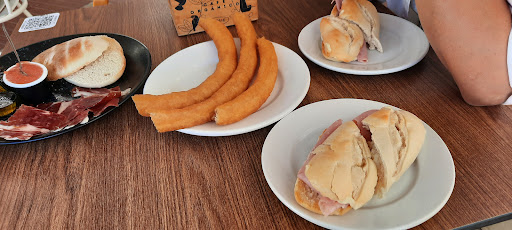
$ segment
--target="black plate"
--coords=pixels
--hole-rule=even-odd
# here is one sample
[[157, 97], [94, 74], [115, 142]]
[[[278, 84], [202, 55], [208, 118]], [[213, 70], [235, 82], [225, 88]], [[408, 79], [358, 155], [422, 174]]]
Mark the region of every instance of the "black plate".
[[[151, 68], [151, 56], [149, 51], [145, 45], [138, 41], [130, 37], [118, 34], [102, 33], [88, 33], [86, 34], [79, 34], [60, 37], [47, 40], [24, 47], [17, 50], [21, 60], [31, 60], [40, 53], [53, 46], [72, 39], [83, 36], [106, 35], [117, 40], [123, 49], [126, 60], [126, 67], [122, 77], [116, 82], [104, 88], [120, 86], [121, 90], [131, 88], [131, 92], [120, 99], [119, 106], [131, 97], [145, 82], [149, 75]], [[49, 138], [75, 130], [84, 126], [106, 115], [117, 107], [109, 107], [99, 116], [91, 118], [87, 123], [77, 125], [71, 128], [35, 136], [28, 140], [6, 140], [0, 137], [0, 145], [26, 143]], [[71, 89], [76, 86], [62, 79], [55, 82], [49, 83], [48, 86], [55, 97], [54, 101], [65, 100], [71, 100]], [[8, 68], [16, 63], [16, 58], [13, 52], [0, 57], [0, 71], [4, 72]], [[23, 104], [23, 101], [18, 101], [18, 104]], [[7, 116], [1, 119], [6, 120]]]

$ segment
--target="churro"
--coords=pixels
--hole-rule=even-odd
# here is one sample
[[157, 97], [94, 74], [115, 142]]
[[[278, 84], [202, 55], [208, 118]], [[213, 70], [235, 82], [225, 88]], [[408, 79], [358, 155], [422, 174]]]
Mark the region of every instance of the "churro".
[[257, 42], [258, 46], [258, 50], [260, 57], [260, 64], [257, 76], [253, 84], [245, 91], [234, 99], [219, 106], [215, 109], [215, 115], [214, 120], [219, 125], [227, 125], [241, 120], [255, 112], [263, 105], [270, 95], [274, 87], [276, 81], [278, 70], [278, 61], [275, 49], [272, 43], [264, 38], [259, 38]]
[[230, 79], [216, 92], [209, 98], [201, 102], [179, 109], [163, 109], [150, 113], [152, 121], [159, 132], [165, 132], [194, 126], [206, 123], [212, 120], [215, 113], [214, 111], [216, 107], [226, 102], [231, 100], [246, 90], [255, 72], [257, 64], [257, 35], [249, 18], [241, 13], [234, 13], [233, 19], [239, 36], [241, 40], [240, 59], [238, 66]]
[[225, 25], [215, 19], [205, 18], [201, 18], [199, 24], [213, 40], [218, 52], [219, 61], [217, 65], [214, 73], [198, 86], [187, 91], [174, 92], [162, 95], [156, 95], [142, 94], [131, 96], [140, 115], [145, 116], [150, 116], [151, 111], [168, 110], [185, 107], [202, 101], [208, 98], [214, 93], [222, 87], [231, 76], [237, 67], [237, 52], [232, 35]]

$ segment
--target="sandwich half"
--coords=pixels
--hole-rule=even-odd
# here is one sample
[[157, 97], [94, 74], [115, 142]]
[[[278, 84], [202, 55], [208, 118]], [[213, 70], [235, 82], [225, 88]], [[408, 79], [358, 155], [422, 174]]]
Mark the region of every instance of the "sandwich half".
[[320, 28], [322, 43], [322, 53], [324, 57], [330, 60], [344, 62], [349, 62], [353, 61], [366, 62], [368, 59], [368, 49], [383, 52], [383, 49], [379, 39], [380, 29], [380, 20], [376, 9], [373, 4], [366, 0], [345, 0], [341, 1], [337, 1], [329, 16], [321, 19]]
[[385, 107], [371, 114], [362, 121], [363, 126], [371, 131], [371, 140], [369, 144], [371, 151], [372, 158], [377, 167], [378, 175], [378, 182], [375, 189], [375, 193], [382, 198], [386, 192], [390, 189], [391, 185], [397, 181], [411, 165], [417, 157], [422, 147], [426, 135], [426, 131], [422, 122], [418, 117], [411, 113], [403, 110], [395, 110]]
[[361, 207], [373, 197], [374, 191], [377, 181], [377, 171], [376, 166], [371, 157], [369, 148], [365, 139], [361, 134], [359, 129], [356, 124], [352, 121], [341, 124], [341, 121], [337, 121], [326, 130], [320, 137], [316, 147], [312, 151], [298, 174], [294, 190], [296, 201], [303, 207], [315, 213], [326, 215], [342, 215], [352, 209], [357, 209]]

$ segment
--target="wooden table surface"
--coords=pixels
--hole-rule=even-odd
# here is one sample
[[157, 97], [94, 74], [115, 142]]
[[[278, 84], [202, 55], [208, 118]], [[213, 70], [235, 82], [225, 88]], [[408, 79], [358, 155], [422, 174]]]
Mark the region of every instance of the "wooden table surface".
[[[0, 146], [0, 229], [24, 228], [29, 229], [67, 228], [116, 229], [136, 228], [157, 229], [167, 228], [192, 229], [208, 227], [219, 229], [233, 228], [242, 229], [309, 229], [318, 227], [295, 214], [279, 201], [267, 184], [261, 166], [261, 147], [273, 125], [246, 134], [224, 137], [205, 137], [188, 135], [179, 132], [157, 133], [149, 119], [139, 116], [131, 100], [103, 118], [78, 130], [46, 140], [23, 144]], [[293, 50], [305, 60], [311, 72], [311, 83], [309, 91], [300, 106], [331, 98], [360, 98], [387, 103], [412, 112], [432, 127], [442, 137], [452, 154], [456, 169], [455, 187], [446, 207], [416, 229], [449, 229], [512, 212], [512, 106], [472, 107], [463, 101], [452, 78], [431, 49], [423, 60], [409, 69], [393, 74], [370, 76], [358, 76], [334, 72], [320, 67], [305, 58], [298, 48], [297, 37], [302, 28], [312, 21], [329, 13], [331, 8], [328, 0], [321, 3], [309, 0], [283, 1], [259, 0], [259, 20], [253, 23], [258, 34]], [[151, 52], [154, 68], [167, 57], [184, 48], [211, 39], [204, 33], [179, 38], [173, 25], [167, 1], [163, 0], [114, 2], [106, 6], [61, 12], [56, 28], [18, 34], [19, 22], [12, 35], [15, 45], [22, 47], [42, 40], [65, 35], [92, 32], [118, 33], [133, 37], [146, 45]], [[235, 28], [230, 27], [231, 33], [236, 34]], [[379, 11], [386, 11], [384, 7], [378, 6]], [[3, 53], [11, 52], [7, 46]]]

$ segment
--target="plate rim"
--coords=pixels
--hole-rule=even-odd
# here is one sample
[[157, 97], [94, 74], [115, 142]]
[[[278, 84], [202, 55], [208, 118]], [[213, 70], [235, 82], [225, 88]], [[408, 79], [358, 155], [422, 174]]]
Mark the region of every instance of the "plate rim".
[[[145, 44], [134, 38], [126, 35], [115, 33], [103, 33], [99, 32], [97, 33], [87, 33], [73, 34], [56, 37], [33, 43], [22, 47], [16, 50], [24, 49], [30, 46], [36, 46], [39, 44], [43, 44], [56, 39], [64, 39], [63, 43], [64, 42], [76, 38], [88, 36], [105, 35], [117, 40], [116, 37], [123, 37], [134, 41], [139, 44], [143, 48], [145, 54], [148, 58], [148, 64], [145, 68], [144, 75], [141, 80], [136, 86], [131, 89], [129, 93], [122, 98], [119, 102], [118, 106], [114, 107], [108, 107], [104, 112], [99, 115], [95, 117], [90, 118], [87, 122], [83, 124], [79, 124], [67, 129], [60, 130], [55, 132], [51, 132], [46, 135], [45, 134], [36, 136], [27, 140], [6, 140], [0, 137], [0, 145], [8, 145], [28, 143], [47, 139], [61, 135], [75, 130], [83, 127], [99, 119], [108, 114], [112, 111], [120, 107], [124, 103], [130, 99], [145, 83], [151, 71], [152, 63], [152, 59], [151, 54]], [[0, 58], [4, 57], [8, 55], [13, 54], [12, 50], [11, 52], [1, 55]], [[57, 43], [56, 45], [61, 43]]]
[[[422, 40], [427, 42], [423, 48], [423, 52], [419, 54], [415, 60], [404, 65], [393, 68], [377, 70], [361, 70], [349, 69], [328, 65], [319, 60], [309, 53], [305, 52], [305, 48], [302, 44], [301, 40], [303, 40], [306, 32], [306, 28], [313, 26], [316, 23], [326, 16], [323, 16], [319, 18], [314, 20], [303, 27], [298, 37], [298, 44], [299, 48], [306, 58], [321, 67], [333, 71], [348, 74], [358, 75], [362, 76], [367, 75], [380, 75], [394, 73], [407, 69], [419, 63], [427, 54], [430, 48], [430, 45], [427, 38], [425, 34], [421, 29], [411, 22], [402, 18], [392, 15], [384, 13], [379, 13], [379, 17], [388, 17], [388, 19], [401, 21], [415, 30], [422, 33], [418, 33]], [[318, 33], [318, 37], [321, 35]], [[381, 18], [381, 22], [383, 21]]]
[[[245, 127], [219, 131], [211, 130], [195, 130], [194, 127], [177, 130], [176, 131], [190, 135], [201, 136], [232, 136], [252, 132], [268, 126], [278, 121], [294, 110], [303, 100], [309, 90], [311, 79], [311, 73], [305, 61], [297, 53], [285, 46], [271, 41], [274, 45], [277, 54], [279, 57], [279, 52], [286, 52], [293, 53], [296, 59], [304, 69], [306, 71], [300, 79], [303, 81], [303, 87], [295, 90], [301, 95], [284, 109], [277, 112], [272, 116], [267, 119], [249, 125]], [[148, 78], [148, 82], [152, 76], [160, 66], [168, 60], [173, 58], [174, 55], [181, 55], [182, 52], [186, 52], [197, 47], [207, 45], [214, 45], [213, 39], [192, 45], [179, 51], [168, 57], [158, 65]], [[149, 85], [146, 84], [143, 91], [146, 95], [146, 87]], [[239, 38], [234, 38], [235, 42], [240, 42]], [[282, 68], [282, 65], [278, 65], [278, 68]], [[284, 74], [283, 78], [287, 79]], [[286, 87], [285, 83], [282, 88]], [[277, 96], [274, 100], [275, 100], [279, 97]], [[253, 113], [249, 117], [254, 115]]]
[[[359, 228], [353, 228], [336, 225], [326, 222], [318, 221], [311, 216], [315, 213], [310, 213], [299, 210], [291, 204], [288, 204], [286, 197], [283, 193], [279, 191], [275, 184], [272, 182], [270, 173], [267, 166], [265, 154], [270, 154], [268, 148], [273, 148], [268, 146], [268, 143], [272, 137], [273, 132], [278, 132], [274, 129], [279, 129], [281, 122], [297, 113], [303, 113], [307, 112], [308, 106], [319, 103], [346, 103], [343, 101], [359, 101], [365, 103], [375, 103], [381, 106], [388, 106], [399, 110], [400, 108], [382, 102], [364, 99], [350, 98], [339, 98], [337, 99], [331, 99], [314, 102], [297, 109], [278, 122], [272, 129], [267, 136], [262, 147], [261, 160], [262, 168], [266, 182], [274, 194], [282, 204], [299, 216], [312, 223], [322, 227], [334, 229], [361, 229]], [[408, 229], [419, 225], [431, 218], [441, 210], [446, 204], [454, 191], [456, 173], [453, 158], [446, 144], [438, 134], [427, 124], [423, 120], [423, 124], [427, 127], [427, 137], [429, 134], [429, 130], [431, 130], [431, 135], [435, 135], [434, 137], [439, 139], [442, 143], [447, 152], [449, 160], [449, 168], [445, 168], [447, 173], [448, 171], [453, 178], [448, 178], [445, 183], [449, 184], [448, 189], [443, 193], [446, 193], [442, 200], [427, 214], [411, 222], [392, 227], [384, 228], [382, 229]], [[340, 215], [335, 217], [343, 218]], [[293, 192], [293, 188], [291, 188], [292, 194]]]

